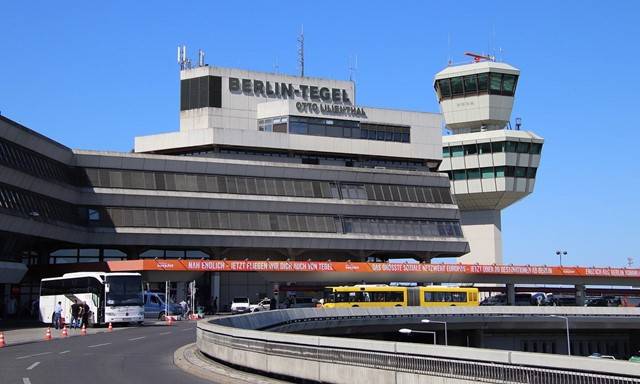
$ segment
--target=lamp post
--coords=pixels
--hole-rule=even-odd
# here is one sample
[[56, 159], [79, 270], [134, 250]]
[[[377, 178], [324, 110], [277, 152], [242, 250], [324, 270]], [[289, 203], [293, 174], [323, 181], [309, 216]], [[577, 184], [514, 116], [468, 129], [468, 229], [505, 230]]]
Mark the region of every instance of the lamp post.
[[566, 324], [566, 329], [567, 349], [567, 353], [570, 357], [571, 353], [570, 337], [569, 328], [569, 318], [565, 316], [557, 315], [549, 315], [548, 317], [564, 319]]
[[557, 250], [555, 254], [559, 256], [560, 265], [562, 268], [562, 258], [563, 254], [565, 256], [567, 255], [567, 251], [559, 250]]
[[429, 334], [431, 334], [433, 337], [433, 344], [435, 345], [437, 344], [436, 337], [436, 332], [434, 331], [420, 331], [404, 328], [403, 329], [399, 329], [399, 332], [403, 334], [407, 334], [408, 335], [412, 333]]
[[438, 321], [427, 319], [422, 319], [421, 322], [422, 323], [426, 324], [431, 323], [443, 324], [444, 325], [445, 341], [445, 345], [448, 346], [448, 337], [447, 322], [443, 321]]

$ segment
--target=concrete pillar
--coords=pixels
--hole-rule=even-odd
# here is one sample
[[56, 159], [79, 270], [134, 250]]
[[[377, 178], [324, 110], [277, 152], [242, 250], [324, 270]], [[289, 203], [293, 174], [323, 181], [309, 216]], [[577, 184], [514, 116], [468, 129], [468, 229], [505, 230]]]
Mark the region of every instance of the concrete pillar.
[[468, 240], [470, 248], [470, 252], [457, 259], [459, 262], [471, 264], [475, 263], [486, 264], [503, 264], [501, 229], [501, 214], [500, 210], [475, 210], [469, 211], [461, 210], [461, 224], [464, 236]]
[[280, 296], [279, 287], [279, 283], [273, 283], [272, 290], [272, 298], [275, 298], [276, 303], [275, 307], [276, 309], [279, 308], [279, 305], [281, 301]]
[[506, 283], [507, 303], [509, 305], [515, 305], [515, 285], [512, 283], [508, 283], [507, 285]]
[[575, 292], [576, 302], [577, 306], [583, 306], [585, 305], [586, 297], [586, 292], [585, 285], [581, 284], [576, 284], [575, 287]]
[[220, 273], [218, 272], [211, 272], [210, 275], [210, 294], [211, 300], [213, 303], [213, 299], [217, 297], [216, 303], [218, 308], [214, 308], [215, 312], [219, 312], [220, 304]]

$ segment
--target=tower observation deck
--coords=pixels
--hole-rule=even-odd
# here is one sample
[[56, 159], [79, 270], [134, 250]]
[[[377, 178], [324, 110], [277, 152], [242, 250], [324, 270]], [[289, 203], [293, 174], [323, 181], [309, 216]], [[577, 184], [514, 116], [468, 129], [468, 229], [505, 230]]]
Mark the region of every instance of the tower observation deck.
[[449, 174], [452, 190], [461, 211], [463, 233], [470, 243], [471, 252], [460, 258], [463, 263], [503, 263], [501, 227], [501, 210], [520, 200], [533, 192], [544, 139], [532, 132], [520, 130], [519, 118], [513, 130], [509, 123], [520, 73], [518, 69], [510, 65], [494, 61], [488, 57], [477, 57], [474, 63], [450, 66], [435, 75], [434, 85], [446, 127], [452, 134], [443, 136], [443, 160], [438, 170]]

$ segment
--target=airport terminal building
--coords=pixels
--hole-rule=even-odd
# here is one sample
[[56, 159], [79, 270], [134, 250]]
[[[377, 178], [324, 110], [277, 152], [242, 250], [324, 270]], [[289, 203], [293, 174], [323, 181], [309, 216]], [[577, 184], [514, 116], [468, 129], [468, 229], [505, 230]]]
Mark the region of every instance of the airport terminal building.
[[[202, 66], [180, 72], [180, 131], [135, 138], [135, 153], [102, 152], [70, 149], [5, 117], [0, 117], [0, 296], [5, 303], [13, 295], [23, 306], [38, 295], [39, 278], [71, 271], [104, 268], [104, 261], [141, 259], [284, 260], [382, 261], [409, 257], [426, 263], [437, 257], [457, 257], [469, 252], [469, 244], [462, 233], [460, 212], [452, 195], [448, 176], [437, 171], [442, 161], [441, 114], [370, 108], [356, 104], [355, 83], [351, 82]], [[200, 282], [203, 291], [219, 297], [221, 305], [234, 296], [269, 294], [272, 283], [247, 273], [209, 273]]]

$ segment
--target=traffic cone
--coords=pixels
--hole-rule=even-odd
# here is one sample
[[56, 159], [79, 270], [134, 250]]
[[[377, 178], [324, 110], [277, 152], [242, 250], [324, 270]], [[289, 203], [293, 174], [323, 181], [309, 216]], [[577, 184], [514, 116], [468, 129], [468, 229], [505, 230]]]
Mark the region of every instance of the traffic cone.
[[68, 337], [68, 333], [66, 325], [63, 328], [62, 333], [62, 337]]
[[6, 345], [4, 337], [4, 335], [1, 331], [0, 334], [0, 348], [5, 347]]
[[81, 330], [81, 336], [86, 336], [87, 334], [86, 328], [85, 324], [83, 324]]
[[51, 328], [49, 326], [46, 331], [44, 340], [51, 340], [52, 338], [51, 332]]
[[111, 332], [112, 332], [113, 328], [111, 321], [108, 326], [108, 331]]

